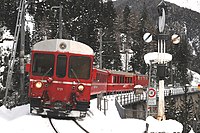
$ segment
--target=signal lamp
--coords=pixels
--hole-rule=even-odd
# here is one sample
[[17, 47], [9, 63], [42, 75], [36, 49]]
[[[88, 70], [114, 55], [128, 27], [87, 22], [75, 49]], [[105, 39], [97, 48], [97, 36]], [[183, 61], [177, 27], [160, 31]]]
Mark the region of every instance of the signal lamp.
[[81, 84], [82, 85], [78, 85], [78, 87], [77, 87], [79, 91], [83, 92], [82, 91], [84, 90], [84, 86]]
[[39, 89], [42, 87], [42, 82], [39, 81], [35, 83], [35, 87]]
[[172, 35], [171, 39], [173, 44], [177, 44], [180, 43], [181, 39], [179, 35], [175, 34], [173, 35]]

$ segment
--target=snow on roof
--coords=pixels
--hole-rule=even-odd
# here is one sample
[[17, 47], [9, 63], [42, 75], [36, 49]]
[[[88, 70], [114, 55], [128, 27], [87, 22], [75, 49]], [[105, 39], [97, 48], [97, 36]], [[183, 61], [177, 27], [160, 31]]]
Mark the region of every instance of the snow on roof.
[[152, 63], [158, 63], [158, 61], [164, 61], [165, 63], [171, 61], [172, 59], [172, 55], [167, 53], [162, 53], [154, 52], [150, 52], [152, 53], [148, 53], [144, 55], [144, 59], [146, 64], [150, 64], [150, 61], [152, 61]]
[[34, 45], [32, 50], [35, 51], [42, 51], [59, 52], [66, 52], [78, 54], [90, 55], [94, 55], [93, 49], [92, 49], [87, 45], [80, 42], [70, 40], [60, 39], [49, 39], [51, 40], [46, 40], [39, 42]]

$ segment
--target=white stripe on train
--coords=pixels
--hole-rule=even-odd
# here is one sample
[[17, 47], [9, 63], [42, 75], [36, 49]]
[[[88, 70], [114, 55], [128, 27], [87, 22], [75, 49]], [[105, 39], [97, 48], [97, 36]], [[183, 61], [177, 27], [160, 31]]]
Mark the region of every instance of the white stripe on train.
[[[110, 86], [115, 85], [119, 85], [124, 86], [122, 85], [127, 85], [127, 84], [128, 83], [92, 83], [94, 84], [88, 83], [80, 83], [82, 84], [86, 86], [99, 85], [109, 85]], [[73, 85], [74, 84], [75, 85], [80, 84], [76, 82], [72, 82], [58, 81], [53, 81], [53, 83], [58, 84], [62, 84]], [[30, 79], [30, 81], [34, 82], [38, 81], [42, 82], [47, 83], [47, 80], [38, 80]], [[129, 85], [132, 86], [136, 84], [133, 83], [132, 83], [128, 84]]]

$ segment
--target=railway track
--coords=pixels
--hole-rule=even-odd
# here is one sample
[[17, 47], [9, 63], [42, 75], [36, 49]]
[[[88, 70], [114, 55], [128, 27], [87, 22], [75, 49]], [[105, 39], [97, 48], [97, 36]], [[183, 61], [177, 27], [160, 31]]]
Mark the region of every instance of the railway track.
[[55, 127], [52, 122], [52, 119], [50, 118], [48, 118], [50, 123], [52, 127], [55, 132], [55, 133], [59, 133]]
[[[69, 119], [64, 119], [67, 120], [71, 120], [80, 128], [86, 133], [89, 133], [89, 131], [88, 131], [82, 126], [77, 122], [76, 118], [73, 118]], [[50, 124], [55, 132], [55, 133], [59, 133], [58, 130], [57, 130], [52, 122], [52, 118], [48, 117]]]

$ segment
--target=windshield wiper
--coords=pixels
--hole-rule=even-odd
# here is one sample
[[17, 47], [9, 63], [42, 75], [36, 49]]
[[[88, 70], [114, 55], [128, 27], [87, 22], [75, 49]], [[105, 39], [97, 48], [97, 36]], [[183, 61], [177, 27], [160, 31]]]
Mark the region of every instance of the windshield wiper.
[[49, 68], [42, 77], [44, 77], [42, 79], [54, 68]]
[[71, 70], [76, 79], [77, 79], [78, 83], [80, 83], [80, 81], [77, 76], [74, 70], [72, 68], [69, 70]]

